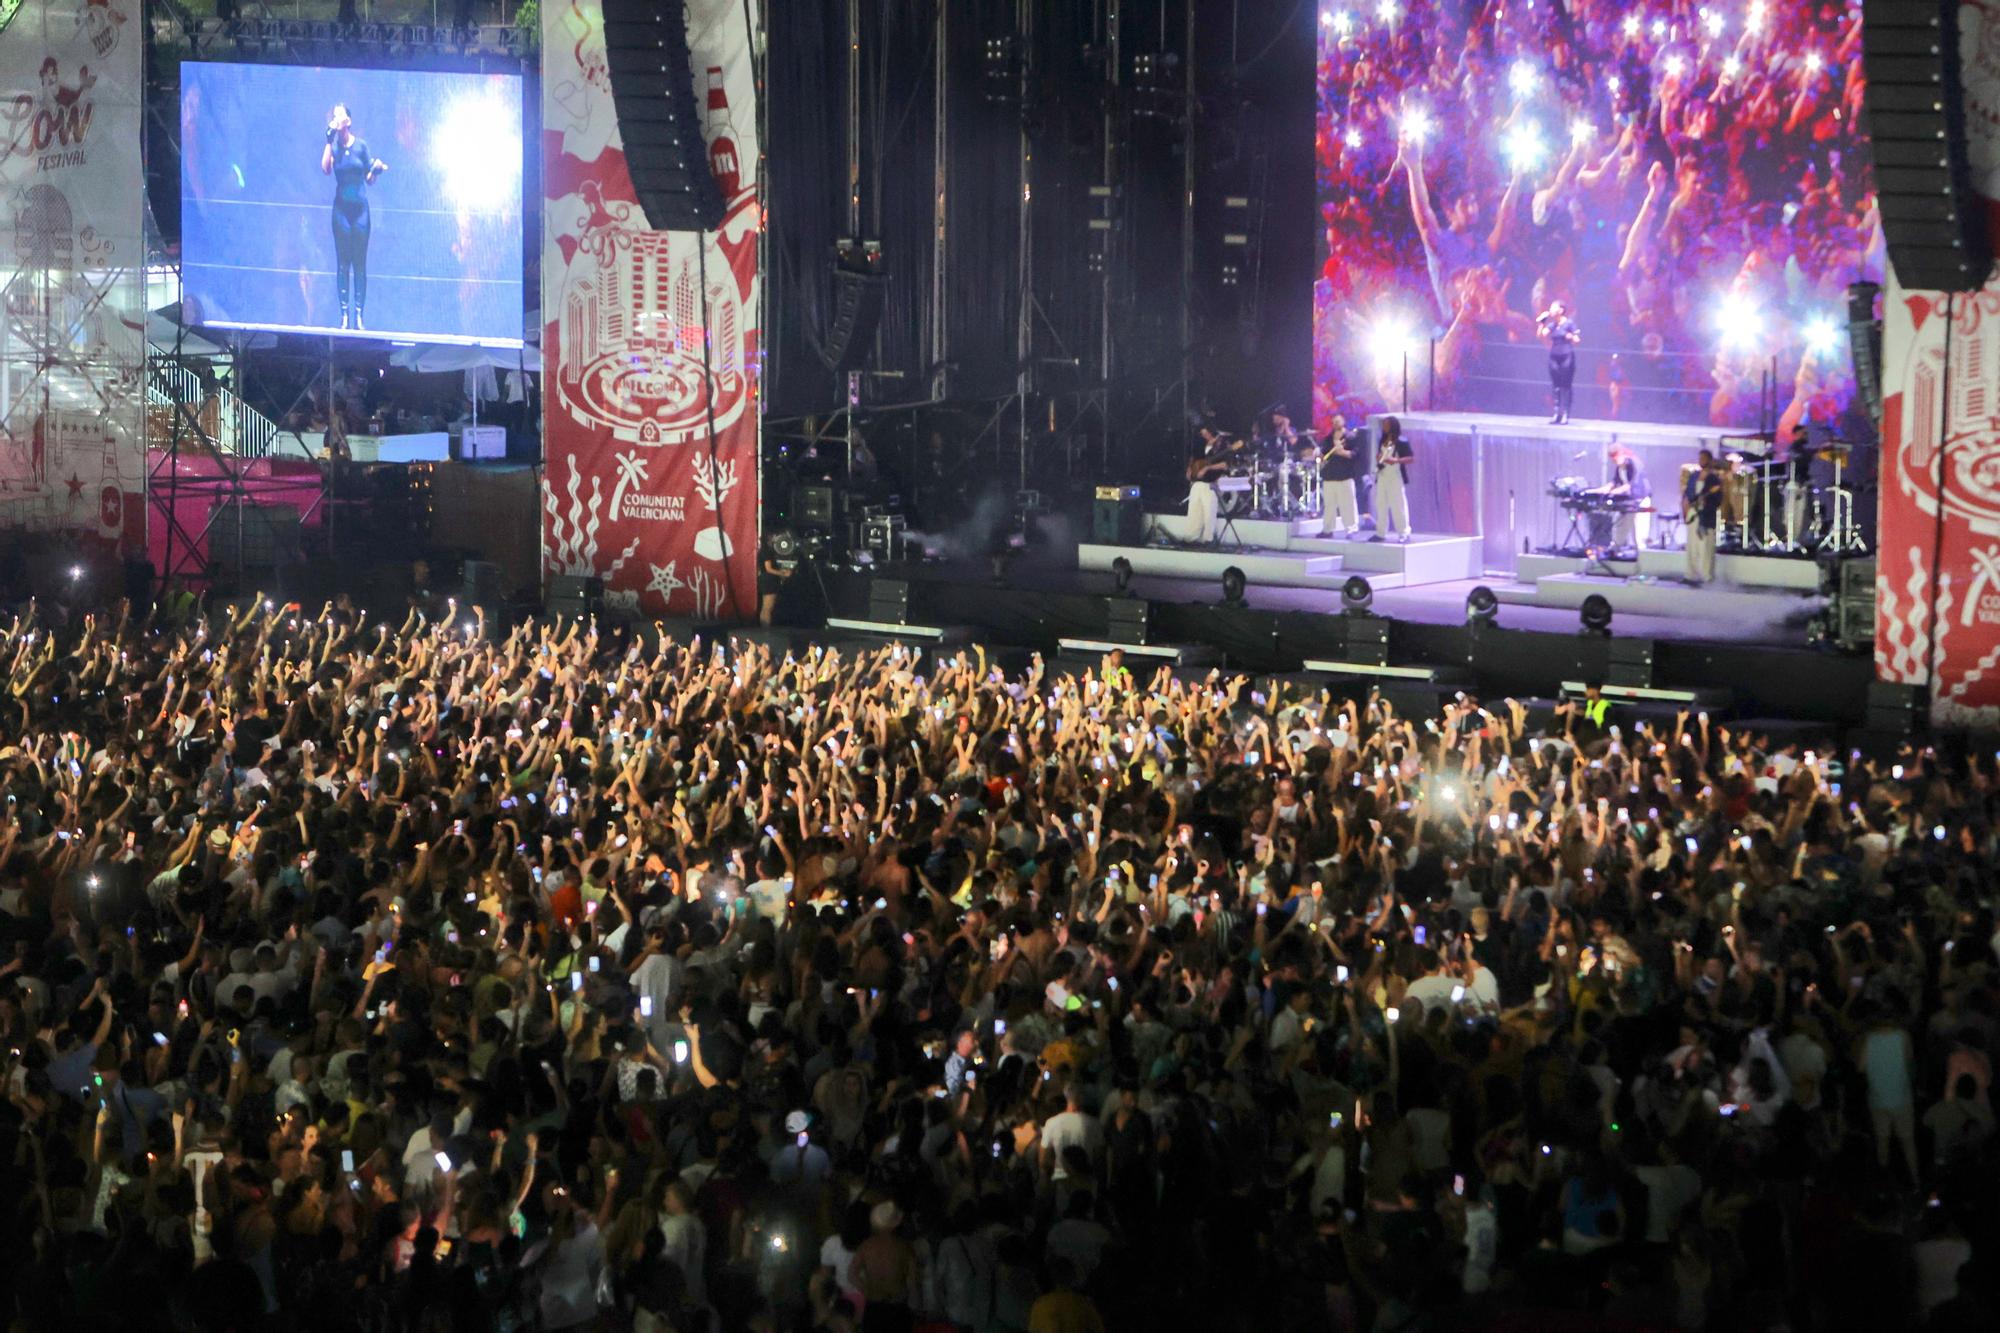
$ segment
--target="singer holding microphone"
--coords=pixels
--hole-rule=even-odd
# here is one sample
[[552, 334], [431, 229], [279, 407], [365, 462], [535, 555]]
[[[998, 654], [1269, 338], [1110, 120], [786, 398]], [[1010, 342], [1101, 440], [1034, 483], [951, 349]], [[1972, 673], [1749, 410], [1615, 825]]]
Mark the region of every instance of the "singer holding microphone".
[[331, 208], [331, 222], [335, 256], [336, 284], [341, 313], [340, 329], [362, 330], [367, 287], [367, 256], [372, 230], [367, 189], [389, 166], [372, 155], [366, 142], [357, 135], [346, 104], [337, 102], [331, 109], [320, 166], [323, 174], [334, 177], [335, 192]]
[[1553, 400], [1552, 424], [1568, 424], [1576, 365], [1575, 349], [1581, 337], [1579, 328], [1569, 316], [1564, 302], [1555, 299], [1537, 318], [1537, 333], [1549, 342], [1549, 361], [1548, 368]]

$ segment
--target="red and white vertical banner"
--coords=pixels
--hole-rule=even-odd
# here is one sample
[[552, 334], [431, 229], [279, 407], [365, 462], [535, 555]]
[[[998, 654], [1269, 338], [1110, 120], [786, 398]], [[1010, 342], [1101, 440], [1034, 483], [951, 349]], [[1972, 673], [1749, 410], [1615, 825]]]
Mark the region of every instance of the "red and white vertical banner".
[[140, 147], [143, 108], [142, 41], [138, 0], [0, 0], [0, 529], [57, 533], [130, 553], [145, 546], [143, 170]]
[[[1883, 297], [1883, 410], [1875, 656], [1879, 679], [1930, 687], [1933, 721], [1945, 727], [1986, 729], [2000, 724], [2000, 279], [1975, 292], [1955, 295], [1903, 288], [1892, 269]], [[2000, 250], [2000, 2], [1960, 5], [1961, 65], [1965, 86], [1969, 158]]]
[[554, 0], [544, 8], [543, 137], [545, 230], [542, 271], [545, 438], [543, 573], [602, 577], [610, 606], [638, 613], [745, 619], [754, 613], [759, 500], [758, 158], [750, 7], [737, 0], [687, 0], [692, 69], [713, 171], [729, 207], [716, 233], [650, 231], [632, 189], [612, 101], [599, 0]]

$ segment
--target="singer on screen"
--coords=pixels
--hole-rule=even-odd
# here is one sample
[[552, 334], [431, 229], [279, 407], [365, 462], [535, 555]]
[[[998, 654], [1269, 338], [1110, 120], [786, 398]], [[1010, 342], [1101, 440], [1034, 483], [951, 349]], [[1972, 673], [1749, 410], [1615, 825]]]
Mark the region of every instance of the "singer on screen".
[[1576, 365], [1576, 345], [1582, 338], [1577, 324], [1570, 318], [1564, 302], [1556, 299], [1537, 317], [1537, 332], [1549, 345], [1549, 360], [1548, 367], [1553, 403], [1552, 424], [1566, 424], [1569, 419]]
[[336, 283], [341, 311], [341, 329], [365, 329], [362, 317], [366, 296], [368, 251], [371, 227], [366, 187], [388, 169], [387, 164], [372, 156], [365, 141], [355, 134], [351, 117], [345, 104], [336, 103], [331, 110], [320, 169], [336, 181], [331, 216], [336, 265]]

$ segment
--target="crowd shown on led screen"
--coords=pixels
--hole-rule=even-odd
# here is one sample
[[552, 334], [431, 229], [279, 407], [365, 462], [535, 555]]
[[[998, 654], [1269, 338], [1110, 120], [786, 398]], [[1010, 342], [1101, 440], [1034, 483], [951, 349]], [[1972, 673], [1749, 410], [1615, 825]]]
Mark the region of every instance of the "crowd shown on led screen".
[[1325, 262], [1316, 286], [1316, 421], [1341, 408], [1402, 407], [1406, 358], [1415, 395], [1428, 395], [1433, 361], [1438, 408], [1537, 411], [1547, 388], [1535, 384], [1536, 315], [1561, 299], [1580, 320], [1578, 415], [1754, 426], [1773, 365], [1779, 416], [1839, 430], [1853, 397], [1845, 324], [1847, 284], [1881, 274], [1882, 248], [1865, 136], [1859, 5], [1841, 0], [1718, 0], [1717, 4], [1427, 0], [1324, 0], [1320, 21], [1316, 158]]

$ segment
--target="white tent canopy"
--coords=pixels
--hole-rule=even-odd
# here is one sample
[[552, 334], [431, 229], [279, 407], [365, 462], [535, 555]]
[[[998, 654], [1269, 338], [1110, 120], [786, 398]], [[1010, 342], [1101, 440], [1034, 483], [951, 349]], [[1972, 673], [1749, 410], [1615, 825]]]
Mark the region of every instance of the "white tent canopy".
[[420, 344], [413, 346], [395, 348], [390, 357], [391, 365], [423, 373], [450, 373], [489, 368], [499, 371], [513, 370], [536, 374], [541, 370], [540, 350], [536, 347], [503, 348], [466, 345]]

